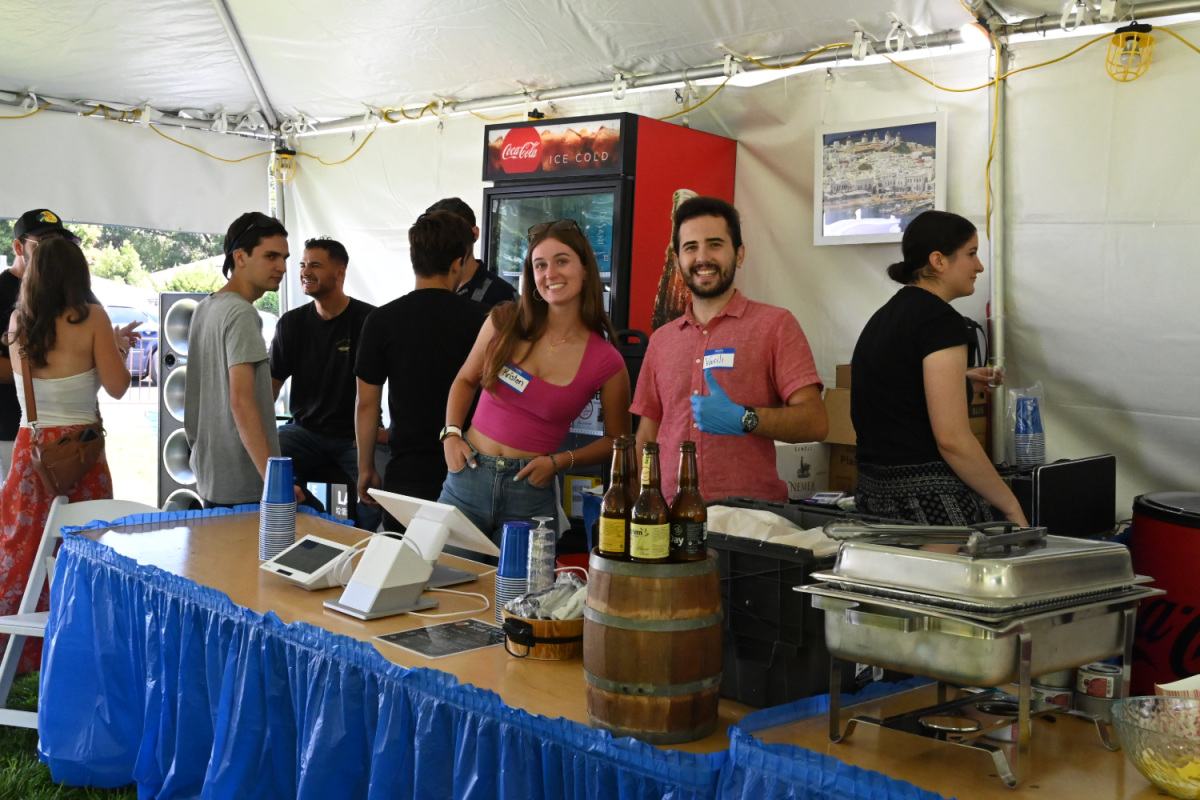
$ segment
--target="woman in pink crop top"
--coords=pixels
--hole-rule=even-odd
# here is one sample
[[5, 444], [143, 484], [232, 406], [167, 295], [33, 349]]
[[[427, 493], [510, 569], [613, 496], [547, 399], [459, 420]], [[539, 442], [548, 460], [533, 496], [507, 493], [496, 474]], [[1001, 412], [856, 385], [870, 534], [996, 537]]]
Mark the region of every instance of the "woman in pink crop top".
[[[531, 227], [520, 301], [495, 307], [450, 390], [443, 437], [448, 473], [439, 502], [455, 505], [497, 542], [504, 523], [541, 516], [557, 517], [555, 477], [558, 472], [600, 463], [610, 457], [613, 437], [630, 432], [630, 382], [623, 360], [613, 344], [616, 335], [603, 309], [603, 291], [597, 262], [590, 244], [572, 219]], [[606, 435], [574, 451], [557, 452], [572, 423], [598, 391]], [[479, 385], [484, 387], [469, 431], [460, 430]]]

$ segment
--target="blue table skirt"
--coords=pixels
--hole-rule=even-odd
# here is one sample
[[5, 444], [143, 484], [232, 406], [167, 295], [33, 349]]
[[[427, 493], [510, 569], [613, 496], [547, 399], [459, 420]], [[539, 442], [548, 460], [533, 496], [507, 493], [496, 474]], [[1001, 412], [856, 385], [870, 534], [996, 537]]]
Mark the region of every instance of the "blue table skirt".
[[[822, 713], [822, 697], [748, 716], [732, 730], [730, 751], [705, 755], [664, 750], [563, 719], [549, 719], [506, 706], [495, 693], [459, 684], [454, 676], [428, 669], [405, 669], [386, 660], [371, 645], [303, 623], [284, 624], [274, 613], [262, 615], [233, 604], [224, 594], [154, 567], [147, 567], [83, 536], [67, 536], [59, 553], [42, 664], [38, 751], [56, 782], [111, 788], [137, 782], [140, 798], [592, 798], [599, 800], [650, 798], [937, 798], [911, 785], [842, 764], [835, 759], [791, 746], [763, 744], [751, 734], [755, 727]], [[158, 521], [165, 515], [149, 515], [112, 524]]]

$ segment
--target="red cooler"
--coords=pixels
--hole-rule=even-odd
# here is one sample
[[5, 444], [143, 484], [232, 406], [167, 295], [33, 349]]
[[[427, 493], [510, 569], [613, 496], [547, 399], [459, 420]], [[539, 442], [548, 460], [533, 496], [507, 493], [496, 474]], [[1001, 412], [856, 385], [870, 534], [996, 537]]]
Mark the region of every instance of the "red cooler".
[[1135, 572], [1155, 578], [1155, 587], [1166, 590], [1166, 595], [1150, 599], [1139, 609], [1131, 695], [1154, 695], [1154, 686], [1200, 673], [1200, 492], [1161, 492], [1142, 495], [1134, 499], [1131, 551]]

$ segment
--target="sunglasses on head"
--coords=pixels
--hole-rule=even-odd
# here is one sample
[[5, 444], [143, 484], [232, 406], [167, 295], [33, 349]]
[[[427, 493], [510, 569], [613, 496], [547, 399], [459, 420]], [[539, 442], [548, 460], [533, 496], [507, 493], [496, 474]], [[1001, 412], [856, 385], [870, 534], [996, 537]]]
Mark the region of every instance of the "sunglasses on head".
[[240, 241], [248, 233], [254, 229], [267, 227], [276, 221], [272, 219], [270, 222], [256, 221], [247, 226], [234, 240], [232, 246], [227, 250], [227, 255], [231, 255], [240, 245]]
[[528, 239], [532, 240], [534, 238], [550, 231], [572, 229], [582, 232], [577, 222], [572, 219], [561, 219], [556, 221], [539, 223], [530, 227], [527, 232]]

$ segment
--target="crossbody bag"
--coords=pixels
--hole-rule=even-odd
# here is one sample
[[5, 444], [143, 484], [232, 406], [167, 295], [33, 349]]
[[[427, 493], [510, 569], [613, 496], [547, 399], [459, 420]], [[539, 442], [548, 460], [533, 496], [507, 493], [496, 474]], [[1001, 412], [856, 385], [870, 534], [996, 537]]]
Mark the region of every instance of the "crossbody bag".
[[56, 496], [65, 495], [92, 469], [104, 452], [106, 433], [97, 407], [97, 421], [75, 432], [45, 444], [41, 442], [37, 422], [37, 409], [30, 364], [27, 358], [22, 354], [23, 379], [27, 416], [31, 431], [31, 454], [32, 464], [47, 490]]

